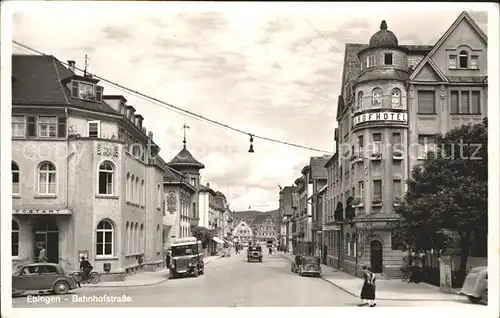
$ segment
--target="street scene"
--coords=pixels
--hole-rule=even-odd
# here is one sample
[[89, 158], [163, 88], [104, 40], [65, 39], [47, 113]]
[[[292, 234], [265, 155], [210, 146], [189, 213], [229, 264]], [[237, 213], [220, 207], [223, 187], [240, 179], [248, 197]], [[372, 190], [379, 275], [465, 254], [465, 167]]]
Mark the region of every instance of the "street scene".
[[[11, 135], [12, 213], [3, 216], [11, 226], [10, 257], [12, 268], [12, 308], [91, 307], [458, 307], [482, 312], [491, 309], [488, 254], [488, 157], [488, 10], [472, 10], [459, 4], [445, 12], [402, 13], [321, 11], [305, 15], [294, 12], [169, 11], [169, 4], [144, 4], [144, 11], [110, 15], [122, 4], [101, 4], [113, 11], [93, 9], [93, 4], [64, 6], [52, 3], [14, 10], [12, 40], [12, 98]], [[77, 6], [86, 21], [74, 19]]]
[[[266, 252], [262, 263], [248, 263], [245, 252], [228, 258], [214, 259], [207, 264], [207, 273], [197, 278], [187, 278], [167, 280], [169, 274], [163, 273], [154, 277], [145, 277], [140, 281], [134, 280], [135, 284], [148, 283], [154, 285], [129, 287], [125, 284], [116, 283], [114, 287], [105, 287], [89, 285], [67, 294], [49, 305], [42, 303], [28, 302], [28, 296], [13, 297], [13, 308], [58, 307], [114, 307], [118, 304], [110, 302], [73, 301], [73, 295], [92, 297], [113, 296], [120, 297], [129, 296], [132, 301], [120, 303], [119, 306], [142, 307], [294, 307], [335, 306], [356, 306], [360, 303], [357, 295], [352, 295], [326, 280], [330, 277], [335, 282], [336, 278], [334, 272], [324, 272], [323, 278], [311, 277], [301, 277], [290, 272], [290, 257], [281, 253], [274, 253], [270, 255]], [[414, 290], [393, 290], [377, 302], [379, 306], [393, 307], [406, 306], [474, 306], [468, 302], [466, 298], [455, 295], [441, 295], [438, 290], [421, 288], [416, 294]], [[361, 284], [357, 280], [348, 287], [356, 293]], [[404, 283], [398, 282], [401, 286], [405, 287]]]

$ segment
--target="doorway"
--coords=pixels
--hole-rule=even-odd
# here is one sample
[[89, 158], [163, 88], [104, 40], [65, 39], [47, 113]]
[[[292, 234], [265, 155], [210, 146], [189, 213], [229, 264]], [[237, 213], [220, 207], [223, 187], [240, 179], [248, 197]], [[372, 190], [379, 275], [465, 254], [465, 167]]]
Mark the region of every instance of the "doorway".
[[43, 246], [46, 250], [46, 255], [49, 263], [59, 263], [59, 235], [58, 231], [57, 222], [55, 216], [41, 216], [34, 219], [33, 222], [34, 247], [35, 259], [38, 259], [38, 256]]
[[382, 273], [382, 266], [383, 262], [382, 253], [382, 245], [380, 241], [376, 240], [375, 240], [371, 242], [370, 249], [371, 253], [370, 254], [370, 258], [371, 268], [372, 272], [377, 273]]

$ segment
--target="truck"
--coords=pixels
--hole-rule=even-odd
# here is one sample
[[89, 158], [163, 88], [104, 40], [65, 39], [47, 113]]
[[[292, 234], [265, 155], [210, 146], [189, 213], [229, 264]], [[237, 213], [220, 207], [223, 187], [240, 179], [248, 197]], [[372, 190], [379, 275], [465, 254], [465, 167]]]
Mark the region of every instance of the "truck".
[[204, 274], [204, 266], [203, 257], [202, 242], [193, 237], [188, 237], [184, 238], [175, 239], [171, 247], [171, 263], [169, 264], [170, 274], [170, 278], [190, 276], [198, 277], [200, 275]]

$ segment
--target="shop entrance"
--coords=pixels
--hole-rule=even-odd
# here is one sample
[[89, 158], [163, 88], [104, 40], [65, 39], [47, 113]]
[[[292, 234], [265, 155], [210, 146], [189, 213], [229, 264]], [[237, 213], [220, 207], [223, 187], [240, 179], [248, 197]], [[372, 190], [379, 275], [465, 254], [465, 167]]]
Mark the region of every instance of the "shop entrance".
[[372, 272], [377, 273], [382, 273], [382, 268], [383, 262], [382, 253], [382, 251], [383, 253], [381, 241], [375, 240], [371, 242], [370, 251], [371, 249], [370, 258], [371, 268]]
[[59, 235], [56, 218], [53, 216], [41, 216], [33, 219], [33, 225], [34, 245], [35, 259], [38, 260], [39, 253], [43, 246], [45, 247], [48, 260], [48, 262], [53, 263], [59, 263]]

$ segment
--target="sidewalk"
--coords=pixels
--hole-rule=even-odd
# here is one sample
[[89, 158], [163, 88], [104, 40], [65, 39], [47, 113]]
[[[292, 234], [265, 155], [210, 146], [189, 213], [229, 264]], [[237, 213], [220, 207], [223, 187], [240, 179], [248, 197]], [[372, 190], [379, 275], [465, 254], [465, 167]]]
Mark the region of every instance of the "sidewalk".
[[[376, 291], [377, 299], [382, 300], [409, 301], [455, 301], [464, 299], [461, 295], [455, 294], [441, 293], [438, 287], [423, 283], [417, 284], [404, 282], [399, 279], [379, 279], [376, 284]], [[362, 279], [340, 271], [331, 267], [321, 264], [322, 275], [322, 279], [341, 289], [355, 297], [359, 297], [363, 281]], [[294, 254], [280, 254], [292, 262], [294, 259]]]
[[[117, 281], [101, 282], [97, 284], [81, 284], [81, 288], [85, 288], [120, 287], [131, 287], [150, 286], [159, 284], [165, 282], [169, 277], [169, 269], [163, 269], [158, 271], [152, 272], [143, 272], [138, 274], [127, 276], [124, 281]], [[216, 259], [220, 258], [222, 256], [209, 256], [204, 258], [205, 265]]]

